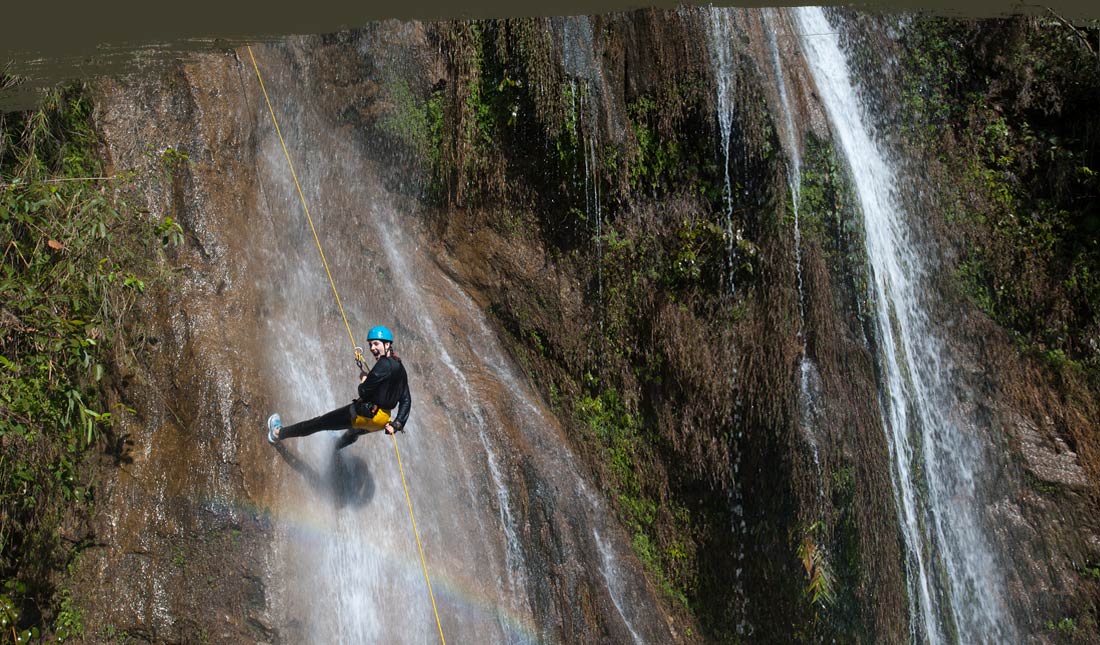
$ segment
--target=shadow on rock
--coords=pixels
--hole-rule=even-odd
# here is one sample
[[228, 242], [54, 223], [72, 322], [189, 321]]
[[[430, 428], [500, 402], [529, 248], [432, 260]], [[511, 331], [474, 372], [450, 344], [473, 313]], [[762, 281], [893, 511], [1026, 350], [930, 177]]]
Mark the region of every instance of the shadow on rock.
[[338, 507], [349, 505], [359, 507], [364, 505], [372, 499], [375, 491], [375, 484], [367, 463], [361, 458], [344, 450], [334, 452], [329, 470], [329, 483]]
[[289, 466], [302, 476], [318, 495], [331, 499], [337, 509], [347, 506], [360, 507], [368, 503], [373, 497], [375, 490], [375, 484], [367, 463], [359, 457], [342, 451], [334, 451], [328, 468], [322, 473], [292, 452], [284, 444], [278, 444], [274, 447], [278, 453]]

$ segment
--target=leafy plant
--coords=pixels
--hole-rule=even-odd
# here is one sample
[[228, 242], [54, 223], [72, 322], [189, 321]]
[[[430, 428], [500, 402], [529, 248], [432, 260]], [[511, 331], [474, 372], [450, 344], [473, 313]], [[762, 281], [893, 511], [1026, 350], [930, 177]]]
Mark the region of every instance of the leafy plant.
[[59, 641], [70, 639], [83, 639], [85, 632], [83, 620], [83, 613], [73, 602], [70, 591], [63, 590], [58, 613], [54, 623], [54, 634]]
[[1073, 635], [1078, 629], [1076, 620], [1071, 617], [1064, 617], [1056, 623], [1052, 620], [1048, 620], [1046, 624], [1047, 630], [1060, 632], [1065, 635]]
[[[182, 229], [173, 220], [156, 221], [129, 205], [122, 196], [134, 175], [106, 177], [98, 156], [99, 140], [90, 123], [91, 105], [79, 86], [47, 95], [40, 110], [0, 118], [0, 286], [0, 442], [5, 447], [0, 462], [0, 577], [6, 588], [3, 615], [16, 642], [35, 637], [53, 614], [58, 638], [80, 637], [80, 616], [67, 595], [55, 599], [51, 581], [72, 557], [75, 548], [60, 541], [58, 526], [78, 519], [86, 512], [92, 489], [82, 474], [83, 458], [115, 422], [117, 413], [105, 410], [104, 389], [109, 379], [110, 353], [123, 330], [128, 313], [150, 283], [158, 257], [154, 240], [160, 238], [164, 244], [182, 244]], [[186, 154], [171, 148], [159, 153], [162, 173], [172, 173], [187, 161]]]
[[806, 532], [797, 550], [797, 554], [808, 580], [805, 592], [811, 603], [826, 606], [834, 605], [836, 599], [835, 588], [835, 577], [830, 566], [824, 549], [817, 544], [813, 536], [822, 526], [819, 522], [815, 522]]
[[1100, 215], [1094, 197], [1100, 184], [1095, 168], [1100, 161], [1100, 143], [1087, 112], [1100, 98], [1100, 68], [1078, 29], [1066, 22], [1034, 18], [968, 23], [927, 16], [915, 20], [905, 30], [903, 123], [911, 124], [909, 136], [942, 162], [947, 175], [958, 179], [942, 185], [943, 202], [954, 204], [949, 222], [960, 239], [956, 286], [996, 321], [1037, 352], [1061, 351], [1074, 368], [1100, 375], [1100, 348], [1095, 339], [1100, 323]]

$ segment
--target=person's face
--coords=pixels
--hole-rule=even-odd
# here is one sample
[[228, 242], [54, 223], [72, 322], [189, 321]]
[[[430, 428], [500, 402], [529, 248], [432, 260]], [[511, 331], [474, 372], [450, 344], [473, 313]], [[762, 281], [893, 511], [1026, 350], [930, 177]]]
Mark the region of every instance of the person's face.
[[369, 349], [372, 355], [377, 359], [385, 354], [385, 343], [380, 340], [371, 340], [369, 343]]

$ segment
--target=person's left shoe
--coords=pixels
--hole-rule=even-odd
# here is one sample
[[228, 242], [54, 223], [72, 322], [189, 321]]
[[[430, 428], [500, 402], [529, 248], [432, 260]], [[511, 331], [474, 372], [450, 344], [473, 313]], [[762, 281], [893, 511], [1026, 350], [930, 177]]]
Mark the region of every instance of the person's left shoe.
[[277, 444], [280, 440], [279, 434], [281, 430], [282, 426], [280, 415], [277, 413], [273, 413], [267, 421], [268, 432], [267, 436], [269, 443], [273, 445]]

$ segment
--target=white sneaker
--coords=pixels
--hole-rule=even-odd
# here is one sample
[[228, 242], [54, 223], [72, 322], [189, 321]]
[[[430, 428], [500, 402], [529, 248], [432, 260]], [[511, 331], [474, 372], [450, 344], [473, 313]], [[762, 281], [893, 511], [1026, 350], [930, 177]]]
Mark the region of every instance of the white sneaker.
[[280, 440], [279, 433], [282, 427], [281, 419], [279, 413], [273, 413], [267, 421], [267, 430], [268, 428], [267, 438], [270, 444], [274, 445]]

